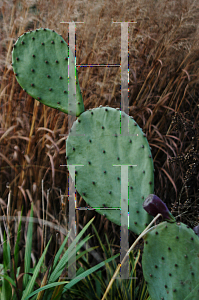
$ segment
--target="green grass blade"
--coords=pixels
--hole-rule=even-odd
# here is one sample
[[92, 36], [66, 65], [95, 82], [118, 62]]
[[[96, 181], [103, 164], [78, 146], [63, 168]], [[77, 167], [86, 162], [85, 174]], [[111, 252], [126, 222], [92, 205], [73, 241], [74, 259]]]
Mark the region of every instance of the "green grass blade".
[[[75, 251], [78, 251], [79, 245], [77, 245], [76, 249], [74, 248], [84, 233], [92, 222], [93, 222], [94, 218], [92, 218], [84, 227], [74, 240], [70, 245], [69, 247], [63, 256], [61, 260], [58, 264], [54, 269], [54, 270], [51, 275], [49, 281], [49, 283], [54, 282], [60, 275], [61, 273], [59, 272], [63, 270], [63, 266], [65, 266], [70, 257], [73, 255]], [[58, 273], [59, 275], [57, 275]], [[69, 253], [71, 254], [68, 254]]]
[[88, 270], [84, 271], [82, 274], [75, 278], [70, 281], [70, 283], [69, 283], [64, 287], [64, 291], [66, 291], [66, 290], [71, 288], [71, 287], [77, 283], [85, 277], [91, 274], [96, 271], [100, 268], [104, 266], [104, 265], [117, 258], [120, 254], [121, 253], [119, 253], [114, 256], [100, 263], [95, 266], [94, 266]]
[[[21, 300], [24, 300], [32, 291], [36, 280], [41, 266], [43, 262], [48, 248], [51, 241], [51, 237], [43, 253], [36, 266], [34, 270], [33, 275], [31, 279], [28, 284], [23, 293], [23, 296]], [[36, 293], [38, 293], [37, 290]]]
[[69, 248], [68, 248], [59, 262], [52, 273], [49, 280], [49, 283], [56, 281], [60, 276], [63, 270], [67, 263], [73, 255], [76, 255], [76, 252], [82, 247], [85, 242], [91, 238], [92, 237], [88, 236], [82, 240], [77, 246], [76, 248], [73, 248], [72, 245], [72, 243]]
[[66, 237], [60, 247], [59, 250], [58, 250], [56, 255], [55, 256], [53, 266], [53, 271], [55, 267], [56, 266], [59, 259], [63, 250], [64, 250], [65, 245], [68, 240], [68, 238], [70, 234], [70, 233], [69, 231]]
[[30, 272], [31, 257], [32, 243], [33, 224], [33, 205], [32, 203], [31, 208], [29, 222], [27, 234], [26, 246], [25, 250], [25, 254], [24, 271], [25, 273], [23, 277], [23, 289], [25, 289], [28, 283], [29, 277], [28, 273]]
[[7, 282], [10, 282], [13, 287], [16, 287], [15, 281], [10, 277], [9, 276], [4, 274], [0, 274], [0, 277], [4, 278]]
[[3, 271], [5, 276], [1, 276], [4, 277], [2, 281], [2, 289], [3, 299], [6, 300], [10, 300], [12, 295], [12, 290], [8, 280], [4, 279], [9, 277], [10, 276], [5, 277], [7, 274], [7, 270], [10, 269], [10, 250], [9, 241], [7, 241], [6, 236], [6, 234], [4, 230], [4, 235], [3, 252]]
[[18, 262], [19, 252], [20, 234], [21, 236], [21, 222], [22, 212], [21, 210], [21, 215], [19, 224], [17, 232], [17, 237], [14, 250], [14, 258], [15, 268], [17, 269]]

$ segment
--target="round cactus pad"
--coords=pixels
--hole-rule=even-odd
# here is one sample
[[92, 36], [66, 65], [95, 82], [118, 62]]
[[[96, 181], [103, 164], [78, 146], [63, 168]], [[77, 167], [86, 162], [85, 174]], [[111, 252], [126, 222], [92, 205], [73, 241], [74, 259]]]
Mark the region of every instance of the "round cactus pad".
[[199, 299], [199, 237], [195, 234], [193, 230], [182, 223], [175, 223], [163, 222], [158, 225], [153, 227], [149, 231], [144, 237], [145, 242], [142, 262], [143, 272], [147, 285], [148, 290], [152, 300], [162, 299], [167, 300], [176, 300], [183, 299], [190, 300]]
[[73, 55], [67, 44], [61, 36], [52, 30], [45, 28], [41, 28], [34, 31], [28, 32], [19, 37], [13, 48], [12, 57], [12, 65], [18, 82], [25, 91], [34, 98], [44, 104], [57, 109], [65, 113], [78, 116], [84, 111], [84, 106], [74, 61]]
[[[142, 207], [142, 205], [146, 197], [153, 192], [154, 184], [154, 173], [153, 162], [149, 145], [146, 136], [142, 131], [133, 118], [121, 111], [110, 107], [99, 107], [82, 113], [74, 123], [66, 143], [67, 164], [69, 169], [70, 174], [78, 192], [91, 207], [101, 214], [105, 214], [108, 219], [121, 226], [121, 209], [122, 201], [128, 201], [128, 209], [126, 218], [128, 219], [128, 211], [129, 213], [129, 229], [138, 234], [143, 231], [148, 223], [150, 222], [151, 218]], [[121, 171], [122, 167], [128, 165], [126, 181], [128, 181], [127, 188], [127, 199], [121, 199], [122, 189], [125, 185], [123, 180], [125, 176]], [[122, 135], [120, 128], [122, 117], [129, 123], [129, 135]], [[72, 166], [76, 165], [75, 172]]]

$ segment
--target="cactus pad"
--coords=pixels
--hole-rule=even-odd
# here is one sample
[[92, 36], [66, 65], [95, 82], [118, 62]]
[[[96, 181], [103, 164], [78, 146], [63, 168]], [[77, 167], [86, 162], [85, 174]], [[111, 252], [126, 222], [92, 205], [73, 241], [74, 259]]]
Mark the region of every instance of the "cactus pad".
[[[12, 63], [14, 72], [18, 82], [27, 93], [42, 103], [49, 106], [60, 110], [65, 113], [78, 116], [85, 110], [76, 72], [74, 59], [72, 53], [67, 44], [61, 36], [55, 32], [49, 29], [41, 28], [34, 31], [28, 32], [19, 37], [13, 48], [12, 57]], [[74, 68], [70, 68], [70, 73], [68, 79], [68, 69], [69, 63], [74, 64]], [[74, 89], [76, 85], [76, 94], [75, 96]], [[76, 84], [75, 81], [75, 75], [76, 77]]]
[[[129, 229], [138, 234], [143, 231], [146, 225], [150, 222], [151, 218], [142, 207], [144, 200], [149, 194], [153, 192], [154, 184], [154, 172], [152, 156], [146, 136], [142, 131], [133, 118], [124, 113], [119, 110], [108, 107], [99, 107], [85, 112], [75, 121], [71, 129], [71, 132], [66, 142], [66, 146], [67, 164], [72, 178], [76, 183], [76, 189], [89, 205], [97, 210], [101, 214], [105, 214], [108, 219], [121, 226], [120, 219], [120, 213], [121, 201], [128, 201], [128, 199], [121, 199], [121, 165], [132, 165], [128, 167], [129, 197]], [[129, 135], [120, 135], [120, 117], [129, 120]], [[76, 173], [75, 178], [71, 170], [70, 165], [84, 165], [75, 167]], [[104, 207], [104, 211], [99, 209]], [[118, 210], [112, 209], [113, 208], [118, 208]]]
[[193, 230], [182, 223], [177, 223], [162, 222], [159, 225], [152, 227], [144, 237], [145, 242], [142, 262], [143, 272], [147, 284], [148, 290], [152, 300], [164, 299], [165, 300], [175, 300], [184, 299], [188, 300], [199, 299], [199, 237], [195, 234]]

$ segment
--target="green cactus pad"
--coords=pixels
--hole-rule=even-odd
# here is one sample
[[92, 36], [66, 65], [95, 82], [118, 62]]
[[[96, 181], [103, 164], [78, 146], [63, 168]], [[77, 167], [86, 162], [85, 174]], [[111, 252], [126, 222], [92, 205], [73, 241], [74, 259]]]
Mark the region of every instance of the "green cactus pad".
[[[89, 205], [94, 208], [101, 214], [105, 214], [108, 219], [121, 226], [120, 220], [121, 194], [121, 167], [118, 165], [136, 165], [138, 166], [128, 167], [128, 176], [127, 180], [129, 183], [129, 229], [138, 234], [144, 230], [146, 225], [150, 222], [151, 218], [143, 209], [142, 205], [146, 197], [153, 192], [154, 184], [154, 173], [153, 162], [149, 145], [146, 136], [135, 122], [133, 118], [124, 113], [119, 110], [108, 107], [100, 107], [84, 112], [74, 123], [66, 143], [67, 164], [73, 181], [76, 181], [76, 189]], [[120, 134], [120, 116], [126, 120], [129, 120], [129, 136]], [[75, 179], [70, 165], [84, 165], [75, 167], [76, 172]], [[118, 208], [118, 210], [112, 209], [113, 208]]]
[[199, 299], [199, 237], [195, 234], [193, 230], [182, 223], [175, 223], [163, 222], [158, 225], [153, 227], [149, 231], [144, 237], [145, 242], [144, 247], [144, 251], [142, 261], [143, 273], [147, 284], [148, 290], [152, 300], [157, 300], [161, 299], [168, 300], [179, 300], [184, 299], [188, 300]]
[[[61, 111], [72, 115], [79, 116], [84, 110], [84, 106], [80, 88], [79, 85], [77, 73], [75, 69], [75, 62], [71, 50], [68, 51], [68, 45], [60, 35], [49, 29], [43, 29], [41, 28], [34, 31], [26, 33], [19, 37], [13, 48], [12, 57], [12, 66], [18, 82], [25, 91], [34, 98], [46, 105], [60, 110]], [[74, 65], [74, 68], [70, 68], [70, 75], [68, 79], [68, 70], [69, 62]], [[74, 89], [76, 87], [76, 96]], [[75, 84], [75, 75], [76, 77], [76, 85]]]

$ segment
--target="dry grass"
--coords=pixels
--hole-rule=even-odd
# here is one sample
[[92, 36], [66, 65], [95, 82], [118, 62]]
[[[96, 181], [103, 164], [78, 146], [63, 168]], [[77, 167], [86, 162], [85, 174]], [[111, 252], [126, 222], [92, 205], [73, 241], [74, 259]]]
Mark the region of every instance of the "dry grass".
[[[24, 1], [4, 1], [0, 6], [0, 110], [0, 186], [1, 214], [16, 215], [23, 205], [25, 215], [29, 213], [31, 201], [35, 202], [35, 215], [41, 221], [42, 217], [66, 228], [67, 224], [67, 168], [59, 165], [65, 164], [65, 143], [68, 121], [67, 115], [42, 105], [25, 93], [17, 83], [11, 67], [11, 53], [13, 45], [17, 38], [27, 30], [45, 27], [55, 30], [67, 40], [68, 36], [68, 26], [60, 21], [72, 21], [85, 22], [76, 26], [76, 48], [77, 64], [120, 64], [120, 24], [112, 24], [112, 21], [137, 21], [137, 24], [129, 24], [129, 111], [147, 135], [154, 159], [155, 173], [155, 193], [172, 208], [175, 216], [179, 215], [179, 219], [191, 226], [198, 222], [199, 178], [199, 147], [198, 143], [199, 127], [198, 121], [199, 113], [198, 103], [199, 89], [199, 7], [197, 1], [150, 1], [144, 0], [136, 1], [111, 1], [64, 1], [58, 0], [40, 1]], [[79, 79], [86, 109], [100, 105], [120, 106], [120, 69], [115, 67], [105, 68], [94, 67], [90, 68], [79, 67]], [[187, 110], [190, 114], [192, 131], [186, 129], [177, 132], [171, 119], [177, 113], [184, 114]], [[185, 156], [193, 145], [196, 152], [194, 157], [196, 164], [193, 176], [185, 173], [191, 168], [192, 160], [186, 160], [187, 164], [168, 161], [173, 157]], [[111, 239], [114, 233], [119, 239], [118, 228], [98, 214], [96, 220], [100, 232], [106, 231]], [[35, 252], [39, 254], [42, 248], [43, 234], [42, 227], [37, 227]], [[93, 211], [77, 215], [77, 224], [83, 225], [94, 215]], [[185, 174], [193, 183], [188, 190]], [[179, 207], [189, 199], [189, 209]], [[44, 198], [42, 203], [42, 181]], [[42, 209], [44, 204], [45, 216]]]

